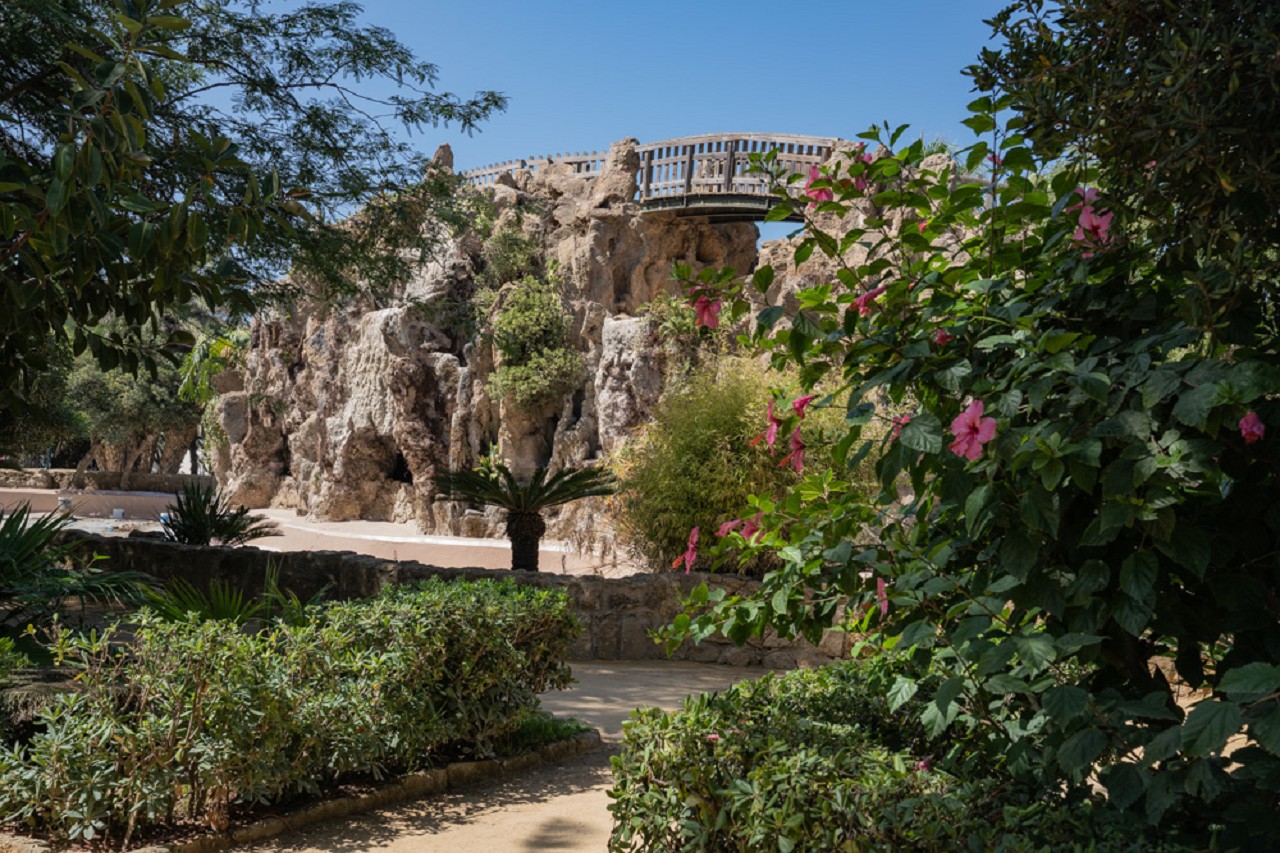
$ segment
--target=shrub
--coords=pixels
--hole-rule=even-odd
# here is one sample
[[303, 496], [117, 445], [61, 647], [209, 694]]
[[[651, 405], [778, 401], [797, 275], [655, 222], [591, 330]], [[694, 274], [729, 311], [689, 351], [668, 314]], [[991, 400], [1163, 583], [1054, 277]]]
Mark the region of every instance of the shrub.
[[556, 278], [540, 279], [527, 276], [519, 281], [515, 289], [507, 295], [493, 322], [492, 337], [495, 346], [502, 356], [502, 362], [489, 381], [490, 393], [499, 398], [510, 395], [517, 406], [527, 409], [558, 398], [581, 381], [584, 369], [583, 355], [569, 346], [567, 334], [568, 319], [565, 315]]
[[7, 623], [20, 627], [29, 622], [44, 622], [60, 611], [67, 600], [110, 602], [134, 601], [147, 580], [142, 574], [131, 572], [105, 572], [93, 566], [94, 559], [88, 559], [88, 565], [78, 565], [77, 543], [60, 540], [60, 535], [72, 519], [68, 514], [53, 514], [37, 518], [31, 516], [28, 504], [21, 504], [7, 514], [0, 512], [0, 627]]
[[[741, 517], [751, 495], [771, 497], [794, 487], [799, 479], [790, 468], [778, 465], [786, 449], [771, 455], [763, 445], [750, 446], [752, 439], [761, 432], [772, 387], [788, 379], [746, 358], [728, 356], [699, 367], [662, 399], [646, 432], [618, 455], [619, 494], [614, 503], [618, 528], [629, 548], [654, 568], [669, 566], [673, 557], [685, 550], [692, 526], [709, 540], [722, 523]], [[818, 438], [811, 438], [805, 467], [815, 472], [831, 472], [830, 448]], [[818, 430], [838, 422], [842, 413], [810, 407], [808, 417]], [[758, 559], [744, 565], [748, 572], [759, 573], [769, 563]], [[697, 564], [703, 571], [712, 567], [708, 559]], [[785, 448], [787, 436], [779, 435], [779, 447]]]
[[176, 504], [168, 506], [168, 518], [161, 521], [165, 537], [170, 541], [193, 545], [209, 545], [215, 543], [231, 546], [239, 545], [257, 538], [280, 535], [275, 524], [258, 515], [253, 515], [243, 506], [233, 508], [231, 501], [215, 487], [206, 487], [197, 482], [189, 482], [183, 486], [183, 492], [176, 497]]
[[889, 657], [853, 661], [740, 683], [721, 694], [692, 697], [675, 714], [653, 709], [637, 711], [626, 728], [621, 753], [614, 758], [612, 851], [899, 850], [989, 850], [1068, 849], [1093, 842], [1104, 848], [1119, 840], [1115, 827], [1094, 822], [1092, 800], [1032, 796], [992, 766], [977, 765], [968, 779], [932, 768], [932, 758], [949, 744], [930, 741], [913, 714], [935, 698], [918, 694], [895, 706], [887, 697], [902, 661]]
[[425, 766], [447, 749], [488, 755], [496, 740], [519, 730], [543, 690], [567, 686], [570, 671], [560, 660], [578, 627], [564, 594], [497, 583], [432, 582], [391, 588], [373, 600], [332, 604], [309, 610], [299, 625], [276, 623], [254, 634], [217, 620], [165, 621], [144, 609], [137, 616], [132, 643], [122, 649], [118, 632], [89, 635], [55, 634], [54, 652], [75, 671], [81, 690], [57, 700], [37, 718], [41, 729], [25, 744], [0, 752], [0, 814], [58, 836], [85, 839], [128, 836], [146, 826], [173, 821], [180, 813], [222, 829], [235, 805], [276, 802], [296, 791], [309, 792], [348, 773], [373, 774]]

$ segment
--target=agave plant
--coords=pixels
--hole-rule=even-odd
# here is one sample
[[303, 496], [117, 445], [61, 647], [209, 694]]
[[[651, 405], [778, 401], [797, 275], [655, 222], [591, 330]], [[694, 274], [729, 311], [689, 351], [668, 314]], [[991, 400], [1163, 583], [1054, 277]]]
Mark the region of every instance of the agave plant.
[[0, 511], [0, 623], [18, 626], [30, 621], [41, 622], [59, 611], [69, 598], [84, 602], [128, 603], [137, 599], [139, 592], [150, 580], [137, 572], [107, 572], [93, 566], [97, 558], [90, 558], [87, 565], [76, 565], [77, 543], [59, 540], [59, 536], [71, 520], [70, 514], [59, 513], [38, 517], [31, 514], [29, 504], [23, 503], [6, 515]]
[[211, 581], [207, 590], [199, 589], [185, 579], [175, 578], [162, 590], [148, 590], [145, 604], [165, 621], [183, 622], [193, 618], [198, 621], [217, 620], [243, 625], [262, 611], [262, 604], [229, 583], [218, 580]]
[[239, 545], [254, 539], [281, 534], [274, 523], [259, 515], [253, 515], [243, 506], [233, 508], [230, 500], [215, 487], [206, 487], [197, 482], [189, 482], [184, 485], [182, 493], [176, 496], [177, 504], [167, 506], [167, 518], [162, 516], [163, 533], [169, 541], [195, 545]]
[[471, 471], [449, 472], [436, 476], [434, 480], [441, 498], [465, 500], [500, 507], [507, 511], [506, 532], [512, 544], [512, 570], [538, 571], [539, 543], [546, 529], [541, 510], [587, 497], [612, 494], [615, 488], [613, 475], [600, 467], [563, 470], [548, 478], [547, 469], [539, 467], [527, 483], [520, 483], [504, 464], [492, 463], [483, 468]]

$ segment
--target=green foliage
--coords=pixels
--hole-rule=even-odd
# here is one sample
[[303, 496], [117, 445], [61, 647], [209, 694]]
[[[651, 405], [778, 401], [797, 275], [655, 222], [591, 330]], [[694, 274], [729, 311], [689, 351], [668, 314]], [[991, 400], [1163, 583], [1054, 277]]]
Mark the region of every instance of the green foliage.
[[517, 729], [497, 740], [494, 749], [497, 755], [514, 755], [532, 751], [548, 744], [565, 740], [593, 730], [576, 719], [558, 717], [539, 711], [527, 714], [521, 721]]
[[434, 581], [390, 588], [373, 600], [327, 604], [298, 626], [278, 623], [254, 634], [217, 620], [169, 622], [143, 609], [134, 620], [132, 643], [125, 651], [112, 631], [90, 635], [56, 634], [53, 648], [60, 662], [74, 670], [81, 689], [61, 697], [40, 713], [38, 730], [27, 743], [0, 752], [0, 814], [62, 838], [112, 841], [127, 848], [130, 833], [186, 816], [221, 827], [234, 810], [278, 801], [352, 774], [375, 775], [427, 766], [461, 750], [487, 756], [495, 743], [517, 731], [536, 707], [538, 693], [568, 685], [569, 669], [560, 659], [579, 628], [564, 594], [507, 584]]
[[[654, 568], [666, 568], [685, 548], [692, 527], [698, 527], [706, 542], [723, 523], [756, 513], [747, 509], [750, 496], [758, 496], [762, 507], [794, 490], [801, 478], [789, 467], [779, 464], [786, 452], [788, 433], [780, 431], [773, 454], [762, 443], [750, 444], [763, 430], [768, 403], [776, 398], [770, 387], [783, 384], [789, 393], [796, 390], [794, 382], [745, 357], [726, 356], [703, 364], [664, 396], [644, 433], [621, 451], [615, 462], [619, 475], [619, 493], [612, 503], [619, 529], [631, 550]], [[818, 475], [816, 489], [841, 487], [831, 479], [833, 441], [823, 441], [822, 433], [842, 426], [843, 411], [810, 406], [806, 420], [810, 430], [805, 467]], [[767, 556], [757, 554], [738, 568], [759, 575], [773, 564]], [[790, 411], [789, 401], [799, 393], [782, 394], [775, 405], [777, 412]], [[703, 571], [712, 568], [712, 560], [703, 557], [697, 566]]]
[[197, 621], [223, 621], [238, 625], [245, 624], [262, 610], [262, 604], [247, 596], [242, 589], [219, 579], [211, 580], [207, 590], [201, 590], [183, 578], [175, 578], [168, 582], [163, 590], [149, 589], [144, 599], [146, 607], [161, 619], [172, 622]]
[[110, 445], [135, 446], [148, 437], [166, 433], [190, 430], [198, 424], [201, 410], [198, 406], [182, 398], [179, 393], [182, 381], [179, 371], [167, 361], [157, 365], [155, 372], [130, 373], [119, 369], [104, 371], [97, 361], [85, 354], [77, 358], [67, 381], [66, 404], [75, 414], [81, 436]]
[[249, 342], [249, 330], [246, 325], [213, 333], [200, 334], [191, 350], [185, 355], [180, 369], [181, 383], [178, 388], [178, 398], [204, 407], [218, 395], [209, 383], [219, 373], [240, 366]]
[[494, 232], [485, 239], [481, 251], [483, 266], [478, 275], [477, 285], [481, 289], [497, 291], [504, 285], [529, 277], [539, 277], [544, 271], [540, 247], [518, 228], [508, 226]]
[[45, 623], [60, 611], [69, 599], [81, 602], [131, 602], [137, 599], [146, 579], [138, 573], [106, 572], [93, 566], [94, 559], [86, 565], [78, 565], [79, 548], [74, 542], [60, 539], [60, 535], [72, 519], [69, 514], [53, 514], [37, 517], [32, 515], [28, 504], [21, 504], [7, 514], [0, 512], [0, 623], [21, 629], [29, 622]]
[[[17, 650], [13, 639], [8, 637], [0, 636], [0, 689], [4, 686], [10, 674], [15, 670], [29, 665], [29, 661], [24, 654]], [[0, 734], [3, 734], [4, 720], [0, 718]]]
[[1025, 134], [1049, 155], [1069, 149], [1096, 162], [1103, 171], [1110, 199], [1145, 219], [1153, 240], [1166, 246], [1164, 263], [1196, 269], [1211, 256], [1219, 263], [1248, 257], [1237, 273], [1273, 291], [1280, 258], [1265, 251], [1277, 241], [1276, 209], [1280, 208], [1280, 167], [1272, 129], [1280, 122], [1276, 57], [1280, 49], [1280, 6], [1269, 0], [1194, 0], [1164, 5], [1135, 0], [1107, 2], [1019, 0], [993, 19], [1000, 48], [983, 50], [981, 63], [969, 72], [983, 89], [1011, 93], [1011, 106], [1025, 122]]
[[[436, 244], [439, 234], [420, 225], [429, 216], [454, 224], [462, 213], [453, 200], [458, 181], [403, 142], [396, 125], [411, 130], [454, 121], [466, 130], [506, 103], [499, 94], [482, 91], [470, 100], [432, 91], [438, 69], [418, 59], [387, 30], [359, 23], [360, 6], [344, 2], [316, 3], [272, 13], [262, 4], [189, 3], [179, 0], [17, 0], [0, 7], [0, 113], [0, 270], [4, 308], [0, 313], [0, 372], [5, 377], [3, 408], [29, 407], [33, 378], [46, 369], [48, 338], [91, 352], [105, 370], [155, 364], [191, 339], [183, 332], [148, 340], [168, 310], [197, 299], [234, 317], [250, 310], [249, 285], [275, 282], [292, 268], [291, 286], [330, 300], [353, 292], [360, 281], [377, 294], [404, 277]], [[94, 327], [111, 313], [123, 324], [106, 335]]]
[[935, 698], [922, 692], [887, 699], [909, 669], [890, 657], [852, 661], [743, 682], [722, 693], [690, 697], [677, 713], [642, 708], [626, 726], [621, 754], [613, 758], [614, 778], [610, 850], [714, 851], [953, 850], [1054, 850], [1129, 845], [1133, 840], [1091, 820], [1097, 802], [1035, 795], [992, 767], [977, 767], [959, 777], [930, 766], [948, 743], [930, 740], [915, 716]]
[[[1163, 43], [1165, 28], [1156, 25], [1117, 54], [1100, 51], [1064, 67], [1047, 55], [1060, 89], [978, 98], [968, 124], [985, 137], [957, 154], [959, 164], [938, 173], [923, 171], [921, 143], [892, 150], [903, 129], [864, 134], [884, 148], [870, 161], [838, 160], [825, 177], [837, 195], [817, 211], [843, 214], [851, 201], [871, 195], [879, 208], [915, 211], [911, 222], [874, 216], [842, 235], [810, 227], [796, 260], [860, 243], [869, 253], [861, 264], [840, 263], [838, 280], [802, 290], [794, 317], [762, 311], [751, 338], [780, 364], [800, 364], [807, 382], [834, 373], [848, 390], [848, 431], [841, 445], [852, 457], [881, 448], [879, 498], [787, 503], [766, 514], [762, 546], [783, 561], [752, 600], [699, 593], [692, 602], [697, 617], [672, 633], [702, 637], [719, 628], [740, 640], [769, 626], [815, 638], [850, 595], [852, 620], [902, 646], [922, 648], [951, 676], [922, 719], [932, 732], [968, 731], [1019, 777], [1049, 789], [1086, 790], [1095, 780], [1109, 791], [1109, 806], [1177, 832], [1187, 844], [1241, 846], [1275, 822], [1280, 754], [1280, 650], [1275, 641], [1275, 605], [1280, 596], [1280, 467], [1275, 464], [1280, 368], [1269, 282], [1280, 245], [1273, 218], [1241, 225], [1237, 240], [1223, 231], [1224, 208], [1247, 199], [1213, 196], [1201, 207], [1183, 194], [1196, 155], [1169, 139], [1136, 134], [1158, 167], [1151, 173], [1102, 143], [1114, 132], [1099, 126], [1067, 141], [1094, 155], [1079, 161], [1051, 139], [1034, 148], [1016, 111], [1003, 127], [996, 117], [1041, 95], [1064, 98], [1064, 110], [1102, 97], [1094, 71], [1143, 91], [1160, 82], [1128, 56], [1148, 57]], [[1205, 56], [1236, 51], [1237, 24], [1258, 7], [1244, 1], [1202, 34]], [[867, 441], [863, 426], [884, 415], [883, 400], [917, 402], [900, 436]], [[958, 444], [965, 412], [982, 402], [991, 441]], [[1251, 126], [1249, 146], [1280, 151], [1280, 133], [1263, 112]], [[1205, 691], [1188, 713], [1177, 703], [1162, 662], [1183, 685]], [[1275, 198], [1280, 176], [1264, 168], [1249, 177], [1259, 198]], [[731, 319], [750, 310], [743, 282], [722, 290]], [[973, 171], [992, 162], [991, 182], [955, 181], [953, 171]], [[1178, 97], [1214, 99], [1235, 96], [1228, 84], [1221, 92], [1187, 88]], [[1137, 206], [1127, 194], [1142, 180], [1152, 183]], [[779, 187], [782, 209], [809, 212]], [[879, 531], [877, 544], [860, 545], [868, 529]], [[1105, 7], [1135, 14], [1133, 3]]]
[[190, 545], [204, 545], [217, 544], [229, 546], [241, 545], [254, 539], [280, 534], [274, 523], [261, 516], [251, 514], [245, 506], [234, 507], [229, 499], [215, 486], [203, 486], [198, 480], [184, 484], [182, 493], [176, 495], [176, 503], [167, 507], [168, 520], [162, 520], [162, 529], [167, 540]]
[[604, 469], [590, 466], [576, 469], [564, 469], [549, 477], [547, 469], [538, 467], [528, 481], [521, 483], [503, 463], [490, 461], [486, 467], [475, 471], [446, 472], [436, 476], [434, 481], [440, 497], [449, 499], [466, 500], [518, 512], [535, 512], [588, 497], [612, 494], [615, 487], [612, 474]]
[[541, 279], [526, 276], [505, 297], [493, 321], [491, 332], [494, 345], [503, 358], [489, 381], [490, 392], [496, 397], [510, 397], [520, 408], [528, 410], [557, 399], [580, 383], [585, 368], [582, 355], [568, 345], [568, 318], [563, 307], [557, 277]]

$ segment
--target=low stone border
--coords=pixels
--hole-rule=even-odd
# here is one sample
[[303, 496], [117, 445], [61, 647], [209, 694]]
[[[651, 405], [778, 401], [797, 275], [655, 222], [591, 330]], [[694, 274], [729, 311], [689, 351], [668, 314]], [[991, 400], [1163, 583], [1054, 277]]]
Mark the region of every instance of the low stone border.
[[[508, 759], [451, 763], [443, 768], [410, 773], [365, 794], [336, 798], [313, 803], [287, 815], [267, 818], [222, 832], [205, 834], [169, 845], [155, 845], [133, 849], [128, 853], [214, 853], [237, 845], [253, 843], [298, 830], [325, 821], [349, 816], [427, 796], [468, 787], [483, 781], [553, 763], [593, 750], [603, 744], [599, 731], [592, 730]], [[42, 840], [0, 833], [0, 853], [50, 853], [58, 848]]]

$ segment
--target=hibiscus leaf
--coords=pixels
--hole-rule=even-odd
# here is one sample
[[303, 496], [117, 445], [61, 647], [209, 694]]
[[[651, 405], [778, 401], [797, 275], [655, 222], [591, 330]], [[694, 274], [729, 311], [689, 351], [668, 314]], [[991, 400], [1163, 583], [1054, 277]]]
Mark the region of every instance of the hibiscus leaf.
[[1101, 730], [1089, 728], [1076, 732], [1064, 741], [1057, 754], [1058, 763], [1065, 772], [1074, 775], [1091, 766], [1107, 746], [1107, 737]]
[[1255, 662], [1243, 666], [1234, 668], [1226, 672], [1219, 683], [1218, 690], [1228, 695], [1232, 700], [1246, 702], [1255, 701], [1280, 690], [1280, 666], [1259, 662]]
[[1184, 753], [1191, 756], [1201, 756], [1220, 751], [1225, 745], [1228, 738], [1240, 730], [1242, 721], [1241, 710], [1236, 703], [1211, 699], [1200, 702], [1188, 715], [1182, 728]]
[[1045, 710], [1056, 723], [1063, 725], [1072, 721], [1087, 709], [1088, 693], [1080, 687], [1061, 685], [1051, 688], [1043, 694], [1042, 703]]
[[898, 440], [908, 448], [924, 453], [940, 453], [943, 445], [942, 424], [937, 417], [926, 411], [912, 416], [911, 420], [904, 426]]

